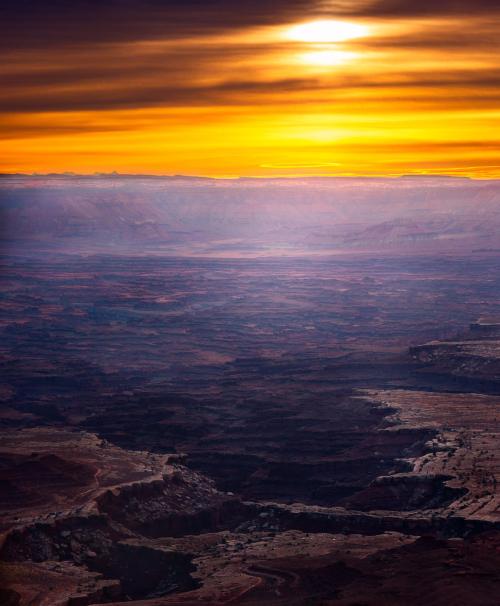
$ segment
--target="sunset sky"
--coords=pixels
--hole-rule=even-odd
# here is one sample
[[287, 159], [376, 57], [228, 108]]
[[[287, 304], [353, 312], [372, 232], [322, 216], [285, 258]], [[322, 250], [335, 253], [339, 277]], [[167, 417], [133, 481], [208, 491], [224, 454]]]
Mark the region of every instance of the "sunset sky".
[[1, 172], [118, 172], [222, 176], [331, 175], [395, 175], [411, 173], [439, 173], [500, 178], [500, 0], [275, 0], [198, 0], [32, 1], [0, 1], [0, 47]]

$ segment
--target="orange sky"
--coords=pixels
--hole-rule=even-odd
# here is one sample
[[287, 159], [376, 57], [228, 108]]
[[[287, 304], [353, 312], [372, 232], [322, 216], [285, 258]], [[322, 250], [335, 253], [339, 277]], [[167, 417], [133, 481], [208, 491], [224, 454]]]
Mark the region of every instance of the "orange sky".
[[255, 17], [261, 3], [242, 2], [241, 14], [228, 14], [238, 10], [238, 4], [215, 0], [212, 7], [195, 2], [132, 2], [122, 15], [116, 1], [90, 15], [87, 3], [76, 2], [69, 8], [37, 13], [37, 3], [24, 2], [33, 11], [27, 27], [13, 2], [4, 15], [0, 97], [1, 131], [0, 172], [120, 172], [222, 176], [327, 175], [391, 175], [411, 173], [442, 173], [486, 177], [500, 177], [500, 8], [495, 13], [495, 2], [434, 1], [432, 9], [421, 11], [400, 0], [347, 2], [277, 2], [273, 10], [263, 8]]

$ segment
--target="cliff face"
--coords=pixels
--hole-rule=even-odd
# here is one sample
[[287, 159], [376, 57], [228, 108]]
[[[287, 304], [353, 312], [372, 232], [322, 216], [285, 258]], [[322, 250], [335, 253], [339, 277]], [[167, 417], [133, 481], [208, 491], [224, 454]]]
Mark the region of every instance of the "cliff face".
[[478, 381], [482, 380], [500, 383], [500, 321], [492, 318], [485, 318], [471, 324], [469, 331], [463, 335], [461, 339], [450, 341], [435, 341], [411, 348], [410, 353], [414, 359], [426, 365], [429, 370], [434, 372], [472, 379]]
[[[398, 561], [427, 561], [438, 545], [420, 545], [414, 552], [405, 548], [420, 536], [431, 535], [463, 541], [463, 537], [489, 531], [494, 545], [500, 544], [500, 510], [495, 480], [498, 469], [499, 430], [489, 414], [499, 404], [498, 397], [401, 390], [371, 391], [359, 391], [353, 402], [369, 402], [382, 421], [359, 451], [399, 447], [402, 457], [397, 471], [379, 477], [334, 507], [242, 502], [217, 490], [211, 481], [181, 464], [182, 457], [127, 451], [99, 439], [92, 434], [51, 429], [25, 429], [5, 437], [4, 465], [11, 456], [10, 484], [29, 484], [29, 468], [21, 453], [27, 440], [35, 449], [33, 470], [50, 469], [39, 485], [47, 482], [38, 502], [29, 501], [24, 510], [5, 496], [2, 504], [7, 522], [0, 549], [0, 556], [11, 592], [7, 597], [14, 604], [28, 604], [33, 591], [37, 596], [50, 578], [50, 590], [44, 589], [47, 601], [38, 597], [41, 606], [59, 603], [72, 606], [128, 600], [156, 599], [155, 604], [223, 604], [228, 600], [244, 604], [247, 592], [262, 603], [273, 604], [277, 582], [282, 596], [299, 592], [310, 599], [332, 598], [333, 587], [368, 587], [375, 574], [383, 584], [388, 578], [375, 561], [366, 568], [365, 557], [395, 548]], [[447, 540], [439, 543], [439, 549], [481, 574], [491, 575], [485, 561], [471, 557], [467, 548], [455, 553], [455, 544]], [[79, 482], [75, 482], [75, 471], [84, 463], [93, 473], [82, 473]], [[59, 470], [59, 483], [54, 480], [55, 469]]]
[[[138, 452], [128, 452], [99, 439], [94, 435], [51, 429], [33, 429], [2, 435], [2, 473], [11, 489], [3, 493], [0, 502], [4, 531], [1, 537], [0, 558], [11, 582], [23, 572], [36, 576], [46, 569], [56, 571], [56, 590], [50, 594], [53, 601], [67, 593], [67, 604], [83, 605], [119, 597], [138, 598], [167, 593], [175, 589], [189, 590], [197, 585], [190, 573], [194, 570], [191, 555], [157, 547], [146, 538], [156, 534], [176, 536], [216, 529], [242, 508], [238, 500], [218, 491], [210, 480], [178, 463], [179, 458]], [[71, 563], [82, 571], [76, 585], [67, 581], [58, 562]], [[14, 581], [17, 590], [8, 598], [23, 604], [30, 585], [18, 587]], [[20, 499], [24, 486], [37, 486], [38, 498]], [[37, 450], [27, 460], [23, 453], [26, 442]]]

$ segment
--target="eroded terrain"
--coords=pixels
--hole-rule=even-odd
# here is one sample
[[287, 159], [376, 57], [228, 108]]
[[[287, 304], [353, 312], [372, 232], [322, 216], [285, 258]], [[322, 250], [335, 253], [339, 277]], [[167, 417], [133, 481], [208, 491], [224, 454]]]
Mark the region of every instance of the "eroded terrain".
[[3, 260], [2, 283], [0, 444], [2, 599], [9, 605], [83, 605], [103, 603], [172, 604], [277, 604], [393, 605], [422, 604], [422, 584], [428, 604], [494, 604], [500, 582], [499, 436], [498, 321], [500, 317], [498, 255], [485, 251], [462, 257], [356, 255], [302, 259], [220, 260], [78, 255], [14, 256]]

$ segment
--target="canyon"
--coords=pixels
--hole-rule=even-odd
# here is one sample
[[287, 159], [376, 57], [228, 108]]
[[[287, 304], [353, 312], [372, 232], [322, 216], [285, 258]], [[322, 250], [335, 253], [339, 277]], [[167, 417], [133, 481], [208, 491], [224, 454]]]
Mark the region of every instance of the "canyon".
[[[450, 179], [348, 180], [219, 182], [205, 179], [104, 176], [7, 176], [0, 185], [10, 235], [2, 238], [0, 364], [0, 603], [12, 606], [86, 606], [105, 603], [149, 606], [237, 604], [371, 606], [496, 604], [500, 579], [500, 298], [497, 183]], [[303, 198], [308, 187], [311, 193], [308, 209]]]

